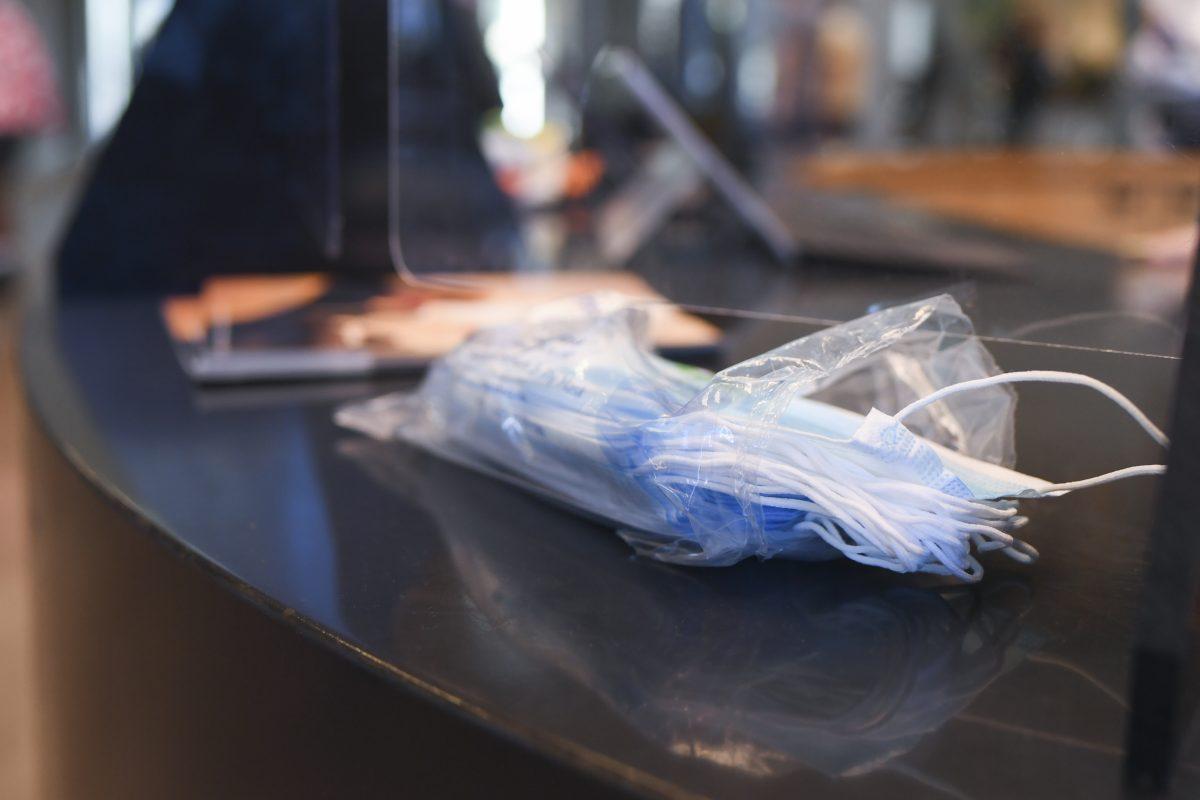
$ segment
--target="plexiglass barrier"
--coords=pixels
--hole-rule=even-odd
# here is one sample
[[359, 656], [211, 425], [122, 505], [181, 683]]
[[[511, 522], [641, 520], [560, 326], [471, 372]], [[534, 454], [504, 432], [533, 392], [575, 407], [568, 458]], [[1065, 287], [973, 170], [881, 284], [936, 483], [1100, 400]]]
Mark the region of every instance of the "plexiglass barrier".
[[478, 3], [390, 1], [388, 12], [388, 224], [392, 263], [406, 281], [469, 287], [484, 272], [571, 277], [571, 289], [634, 279], [640, 290], [708, 317], [730, 341], [777, 343], [793, 335], [771, 326], [825, 326], [880, 308], [942, 293], [954, 295], [986, 338], [1174, 358], [1180, 344], [1180, 309], [1200, 204], [1200, 166], [1187, 149], [1200, 142], [1200, 85], [1184, 67], [1200, 50], [1200, 26], [1195, 16], [1149, 0], [1129, 14], [1124, 4], [1099, 2], [1055, 10], [1000, 3], [969, 9], [937, 2], [770, 2], [747, 0], [575, 3], [493, 0]]

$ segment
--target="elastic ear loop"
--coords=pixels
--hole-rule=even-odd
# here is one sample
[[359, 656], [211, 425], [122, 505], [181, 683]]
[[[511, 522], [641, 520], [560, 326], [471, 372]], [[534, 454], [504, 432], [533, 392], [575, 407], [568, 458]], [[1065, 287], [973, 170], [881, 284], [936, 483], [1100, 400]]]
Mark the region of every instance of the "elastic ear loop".
[[[909, 404], [892, 417], [898, 421], [925, 407], [946, 397], [961, 392], [1007, 383], [1032, 382], [1073, 384], [1093, 389], [1109, 398], [1133, 419], [1161, 446], [1169, 448], [1169, 438], [1132, 401], [1111, 386], [1099, 380], [1083, 374], [1055, 371], [1032, 370], [1000, 374], [984, 378], [970, 380], [944, 387]], [[1164, 474], [1166, 465], [1139, 465], [1124, 468], [1090, 478], [1045, 486], [1041, 491], [1048, 493], [1060, 493], [1094, 486], [1136, 476]]]

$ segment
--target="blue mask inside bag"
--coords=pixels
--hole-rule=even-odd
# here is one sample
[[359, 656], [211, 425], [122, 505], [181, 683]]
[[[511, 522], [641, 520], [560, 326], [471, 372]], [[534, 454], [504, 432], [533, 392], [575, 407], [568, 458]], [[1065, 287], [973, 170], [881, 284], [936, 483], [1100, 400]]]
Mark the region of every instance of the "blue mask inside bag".
[[1165, 446], [1166, 437], [1125, 396], [1088, 376], [1057, 372], [1001, 373], [954, 299], [945, 295], [879, 312], [814, 333], [715, 374], [660, 358], [645, 335], [654, 306], [632, 306], [616, 295], [580, 296], [538, 308], [523, 323], [482, 330], [434, 364], [417, 391], [389, 395], [339, 409], [337, 422], [381, 439], [397, 438], [459, 463], [505, 478], [582, 511], [608, 519], [640, 554], [675, 563], [721, 566], [752, 556], [821, 559], [842, 556], [900, 572], [931, 572], [976, 581], [983, 572], [972, 552], [998, 550], [1026, 562], [1037, 553], [1013, 534], [1024, 522], [1015, 500], [1059, 493], [1120, 478], [1162, 472], [1161, 465], [1138, 466], [1068, 484], [1055, 484], [1013, 471], [1014, 381], [1078, 383], [1106, 394]]

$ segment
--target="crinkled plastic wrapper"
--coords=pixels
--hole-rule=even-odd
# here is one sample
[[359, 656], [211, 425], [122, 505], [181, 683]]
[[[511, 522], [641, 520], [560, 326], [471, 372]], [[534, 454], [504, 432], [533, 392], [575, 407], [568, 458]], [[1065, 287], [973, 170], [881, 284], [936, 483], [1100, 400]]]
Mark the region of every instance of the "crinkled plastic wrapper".
[[[811, 334], [715, 374], [656, 356], [647, 338], [647, 311], [609, 295], [589, 295], [540, 307], [525, 323], [482, 330], [433, 365], [419, 389], [340, 408], [337, 422], [381, 439], [397, 439], [502, 478], [609, 522], [640, 554], [671, 563], [726, 566], [751, 556], [819, 560], [839, 555], [896, 570], [977, 576], [970, 531], [946, 537], [923, 517], [897, 520], [895, 511], [855, 499], [885, 482], [893, 494], [911, 484], [933, 488], [948, 501], [974, 502], [970, 488], [941, 469], [941, 461], [929, 447], [1005, 467], [1014, 463], [1013, 426], [1015, 394], [1001, 384], [945, 398], [867, 439], [863, 433], [873, 422], [872, 408], [888, 414], [944, 386], [1000, 373], [955, 300], [945, 295], [879, 312]], [[893, 545], [875, 535], [879, 525], [907, 525], [904, 541]], [[1008, 514], [1004, 501], [985, 501]]]

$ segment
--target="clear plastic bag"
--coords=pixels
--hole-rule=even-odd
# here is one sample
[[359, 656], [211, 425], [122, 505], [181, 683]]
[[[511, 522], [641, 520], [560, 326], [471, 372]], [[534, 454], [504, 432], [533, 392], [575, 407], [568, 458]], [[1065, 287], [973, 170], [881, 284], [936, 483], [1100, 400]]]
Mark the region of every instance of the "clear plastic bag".
[[[969, 524], [948, 537], [915, 517], [896, 543], [878, 538], [872, 527], [887, 507], [845, 513], [829, 492], [852, 491], [867, 497], [876, 483], [903, 484], [910, 476], [879, 469], [854, 438], [870, 409], [891, 412], [942, 387], [1000, 372], [955, 301], [945, 295], [879, 312], [817, 332], [715, 374], [656, 356], [646, 338], [647, 311], [607, 295], [589, 295], [541, 307], [525, 323], [482, 330], [435, 364], [417, 391], [390, 395], [339, 409], [336, 421], [380, 439], [400, 439], [467, 466], [495, 475], [611, 522], [638, 552], [668, 562], [720, 566], [752, 556], [824, 559], [841, 553], [860, 561], [902, 571], [941, 572], [973, 580], [979, 574], [970, 544], [985, 544]], [[1020, 522], [1008, 501], [974, 500], [955, 477], [937, 478], [941, 462], [924, 444], [1000, 466], [1012, 465], [1014, 393], [998, 384], [941, 400], [913, 415], [905, 424], [916, 435], [916, 479], [935, 482], [948, 501], [975, 503], [997, 521], [995, 547], [1012, 544], [1006, 531]]]

